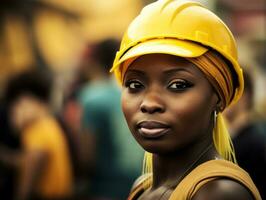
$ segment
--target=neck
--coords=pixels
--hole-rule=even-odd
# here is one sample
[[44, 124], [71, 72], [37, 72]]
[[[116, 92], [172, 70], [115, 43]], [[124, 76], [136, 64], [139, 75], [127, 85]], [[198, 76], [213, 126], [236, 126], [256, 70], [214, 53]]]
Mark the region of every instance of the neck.
[[184, 148], [178, 150], [180, 151], [173, 153], [172, 155], [166, 154], [168, 155], [162, 155], [154, 154], [153, 159], [153, 180], [152, 189], [155, 189], [163, 185], [174, 188], [182, 179], [196, 167], [206, 161], [214, 159], [215, 157], [219, 157], [217, 153], [213, 144], [212, 137], [207, 138], [209, 139], [202, 139], [202, 141], [198, 143], [188, 145]]

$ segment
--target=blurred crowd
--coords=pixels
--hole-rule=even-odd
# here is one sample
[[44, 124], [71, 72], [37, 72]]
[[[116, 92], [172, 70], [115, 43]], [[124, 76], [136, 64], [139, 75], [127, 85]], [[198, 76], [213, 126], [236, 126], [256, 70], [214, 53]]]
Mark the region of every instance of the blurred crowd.
[[[0, 199], [7, 200], [110, 200], [121, 200], [126, 198], [135, 179], [141, 175], [141, 167], [143, 152], [130, 134], [122, 113], [120, 103], [120, 87], [109, 72], [123, 33], [130, 22], [145, 4], [152, 2], [152, 0], [96, 0], [0, 0], [0, 144]], [[262, 197], [266, 199], [266, 95], [265, 91], [266, 81], [266, 22], [266, 6], [264, 0], [233, 0], [200, 0], [224, 19], [236, 37], [239, 49], [239, 60], [245, 72], [245, 92], [240, 102], [225, 111], [229, 128], [235, 148], [238, 164], [250, 174], [261, 193]]]

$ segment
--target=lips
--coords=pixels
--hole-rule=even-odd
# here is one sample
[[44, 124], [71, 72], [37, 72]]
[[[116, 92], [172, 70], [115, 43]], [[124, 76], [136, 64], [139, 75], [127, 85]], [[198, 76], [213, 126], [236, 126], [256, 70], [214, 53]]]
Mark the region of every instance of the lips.
[[169, 125], [160, 122], [152, 121], [143, 121], [139, 123], [138, 122], [137, 128], [138, 126], [138, 130], [141, 135], [146, 138], [158, 138], [164, 135], [169, 131], [170, 127]]

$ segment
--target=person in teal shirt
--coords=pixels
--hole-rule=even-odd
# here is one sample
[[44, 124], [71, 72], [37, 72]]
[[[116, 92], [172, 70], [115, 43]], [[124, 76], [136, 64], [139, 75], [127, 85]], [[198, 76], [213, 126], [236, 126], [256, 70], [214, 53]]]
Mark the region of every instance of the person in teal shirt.
[[132, 137], [127, 126], [121, 109], [120, 98], [121, 96], [120, 89], [117, 85], [114, 79], [110, 76], [109, 71], [118, 43], [114, 40], [106, 40], [96, 45], [93, 49], [92, 57], [94, 62], [91, 66], [87, 66], [92, 70], [89, 70], [93, 75], [89, 83], [80, 90], [79, 97], [79, 101], [83, 109], [82, 122], [82, 128], [85, 134], [89, 135], [90, 140], [95, 142], [90, 142], [91, 159], [93, 163], [92, 174], [89, 181], [90, 181], [89, 194], [92, 199], [126, 199], [128, 193], [134, 181], [141, 173], [141, 165], [143, 157], [143, 151]]

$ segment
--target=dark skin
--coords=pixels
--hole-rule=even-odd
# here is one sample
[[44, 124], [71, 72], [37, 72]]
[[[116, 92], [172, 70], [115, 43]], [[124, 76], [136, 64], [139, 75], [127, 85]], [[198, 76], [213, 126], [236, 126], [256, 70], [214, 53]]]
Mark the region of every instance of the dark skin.
[[[196, 66], [184, 59], [175, 56], [160, 54], [150, 54], [141, 56], [129, 66], [124, 76], [122, 94], [122, 107], [129, 127], [133, 135], [139, 144], [147, 151], [153, 153], [153, 182], [151, 188], [146, 191], [137, 199], [142, 200], [168, 199], [175, 188], [182, 179], [186, 175], [196, 167], [202, 163], [219, 157], [212, 142], [213, 117], [214, 111], [222, 105], [212, 87], [203, 74]], [[211, 182], [203, 186], [196, 194], [193, 198], [193, 200], [241, 199], [246, 200], [253, 199], [245, 187], [238, 183], [227, 179], [220, 179]]]

